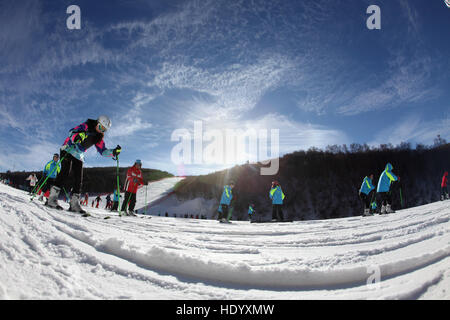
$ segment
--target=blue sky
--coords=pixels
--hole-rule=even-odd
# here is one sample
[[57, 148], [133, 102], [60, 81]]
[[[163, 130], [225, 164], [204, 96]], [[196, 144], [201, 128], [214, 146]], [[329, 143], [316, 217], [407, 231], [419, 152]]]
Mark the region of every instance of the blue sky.
[[[0, 0], [0, 170], [40, 170], [65, 139], [69, 129], [103, 113], [111, 117], [113, 126], [105, 137], [106, 147], [122, 146], [121, 166], [131, 165], [136, 158], [142, 159], [145, 168], [155, 168], [179, 174], [179, 167], [171, 162], [171, 151], [177, 142], [171, 141], [172, 131], [182, 128], [193, 130], [195, 121], [203, 121], [204, 129], [280, 129], [280, 155], [293, 151], [336, 144], [366, 143], [371, 144], [409, 142], [431, 144], [437, 133], [450, 141], [450, 11], [441, 0], [366, 1], [362, 0], [316, 1], [251, 1], [247, 0], [151, 1], [25, 1]], [[77, 4], [81, 10], [81, 30], [70, 30], [66, 28], [67, 6]], [[374, 3], [381, 8], [381, 30], [368, 30], [366, 8]], [[85, 166], [114, 166], [113, 160], [98, 156], [94, 150], [88, 150]], [[201, 174], [221, 169], [227, 165], [185, 165], [184, 174]]]

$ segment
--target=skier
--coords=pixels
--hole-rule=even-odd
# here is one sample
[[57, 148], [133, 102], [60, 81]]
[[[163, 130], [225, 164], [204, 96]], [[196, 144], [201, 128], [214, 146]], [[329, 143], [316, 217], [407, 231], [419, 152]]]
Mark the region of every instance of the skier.
[[280, 185], [277, 181], [273, 181], [269, 195], [272, 200], [272, 221], [282, 221], [284, 220], [283, 216], [282, 207], [285, 196]]
[[[82, 183], [82, 170], [85, 151], [94, 145], [99, 153], [103, 156], [108, 157], [115, 157], [121, 152], [121, 148], [118, 144], [115, 149], [107, 149], [103, 140], [104, 134], [111, 126], [111, 120], [106, 116], [102, 115], [96, 120], [90, 119], [69, 131], [69, 135], [64, 142], [60, 150], [60, 156], [62, 160], [61, 165], [61, 172], [57, 177], [55, 183], [50, 190], [50, 194], [47, 205], [54, 208], [63, 209], [58, 204], [58, 197], [61, 190], [64, 186], [68, 190], [72, 189], [69, 211], [84, 213], [86, 212], [81, 208], [79, 201]], [[70, 186], [68, 181], [71, 174], [75, 179]]]
[[363, 216], [368, 216], [372, 214], [373, 214], [372, 211], [371, 207], [373, 207], [373, 197], [375, 188], [372, 183], [374, 176], [375, 175], [371, 174], [368, 177], [366, 176], [363, 181], [361, 187], [359, 191], [359, 197], [362, 201], [364, 205], [364, 211]]
[[[118, 210], [119, 198], [120, 195], [118, 193], [116, 188], [113, 193], [113, 204], [111, 210], [112, 211], [116, 211]], [[120, 186], [119, 187], [120, 189]]]
[[99, 206], [99, 204], [102, 200], [100, 196], [98, 195], [95, 199], [96, 203], [97, 201], [96, 208], [100, 207]]
[[255, 207], [254, 204], [250, 204], [249, 207], [248, 211], [249, 221], [253, 220], [252, 219], [252, 217], [255, 211]]
[[60, 173], [61, 167], [59, 163], [58, 164], [59, 156], [56, 152], [53, 156], [53, 159], [48, 162], [44, 167], [43, 173], [44, 177], [48, 177], [47, 181], [44, 184], [39, 191], [40, 192], [42, 191], [43, 195], [40, 195], [39, 200], [43, 201], [43, 198], [44, 194], [47, 198], [48, 196], [49, 195], [45, 195], [50, 189], [50, 188], [54, 183], [58, 174]]
[[228, 184], [230, 185], [225, 185], [223, 191], [221, 199], [220, 204], [219, 218], [220, 222], [227, 222], [229, 207], [231, 203], [231, 201], [233, 197], [232, 190], [234, 187], [234, 182], [232, 181]]
[[109, 193], [106, 198], [106, 205], [105, 209], [110, 209], [112, 204], [111, 197], [111, 196]]
[[381, 210], [380, 214], [392, 213], [396, 212], [391, 208], [392, 202], [392, 197], [390, 189], [392, 182], [399, 181], [398, 177], [392, 173], [393, 167], [390, 163], [387, 163], [385, 170], [381, 174], [378, 183], [377, 188], [377, 192], [381, 198], [382, 204]]
[[28, 191], [32, 192], [30, 191], [35, 187], [38, 180], [36, 176], [36, 174], [32, 173], [34, 174], [31, 174], [25, 179], [31, 182], [29, 182], [30, 190]]
[[441, 187], [441, 199], [442, 201], [445, 199], [449, 199], [449, 195], [447, 186], [448, 180], [448, 172], [446, 171], [443, 176], [442, 178]]
[[88, 206], [89, 194], [87, 193], [85, 193], [84, 197], [84, 201], [81, 203], [85, 206]]
[[142, 162], [138, 159], [131, 168], [128, 169], [127, 174], [126, 180], [124, 188], [125, 194], [124, 202], [123, 202], [121, 210], [126, 214], [127, 212], [127, 205], [128, 207], [129, 215], [134, 215], [134, 209], [136, 202], [136, 195], [137, 191], [140, 186], [144, 185], [144, 181], [143, 179], [141, 170], [142, 166]]

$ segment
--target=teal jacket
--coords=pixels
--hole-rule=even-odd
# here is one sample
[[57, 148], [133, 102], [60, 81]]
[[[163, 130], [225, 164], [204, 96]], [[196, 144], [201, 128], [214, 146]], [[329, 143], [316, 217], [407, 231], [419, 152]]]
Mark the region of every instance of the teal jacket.
[[393, 167], [390, 163], [388, 163], [385, 169], [380, 176], [378, 183], [377, 190], [378, 193], [387, 192], [389, 192], [391, 183], [394, 181], [398, 181], [398, 177], [392, 173]]
[[360, 193], [363, 193], [367, 195], [373, 190], [375, 189], [375, 188], [372, 183], [372, 181], [369, 177], [365, 177], [363, 181], [360, 189]]
[[[61, 169], [61, 167], [59, 163], [54, 161], [55, 160], [50, 160], [44, 167], [44, 168], [43, 172], [44, 176], [48, 176], [50, 178], [56, 178], [57, 174], [59, 174]], [[56, 170], [55, 168], [56, 166]]]
[[230, 205], [232, 198], [232, 190], [230, 186], [226, 185], [224, 188], [221, 199], [220, 204], [229, 205]]
[[269, 195], [272, 200], [272, 204], [283, 204], [283, 199], [284, 201], [285, 196], [280, 186], [276, 186], [276, 187], [271, 189]]

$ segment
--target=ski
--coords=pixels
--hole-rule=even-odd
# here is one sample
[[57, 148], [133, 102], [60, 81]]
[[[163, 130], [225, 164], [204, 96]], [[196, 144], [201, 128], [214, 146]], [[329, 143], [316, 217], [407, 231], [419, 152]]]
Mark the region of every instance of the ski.
[[251, 221], [251, 223], [291, 223], [294, 221], [292, 220], [288, 220], [278, 221], [274, 221], [270, 220], [268, 221]]

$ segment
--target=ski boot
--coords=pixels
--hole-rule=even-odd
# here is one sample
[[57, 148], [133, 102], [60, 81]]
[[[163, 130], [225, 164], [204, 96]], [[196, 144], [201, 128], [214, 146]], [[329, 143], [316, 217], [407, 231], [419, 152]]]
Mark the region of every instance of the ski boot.
[[388, 204], [386, 207], [386, 213], [390, 214], [391, 213], [395, 213], [395, 209], [394, 211], [391, 207], [392, 206]]
[[386, 206], [384, 205], [382, 205], [380, 213], [380, 215], [388, 213], [386, 211]]
[[80, 194], [72, 194], [70, 201], [69, 211], [83, 214], [87, 213], [81, 208], [80, 201]]
[[58, 199], [61, 189], [59, 188], [60, 187], [52, 186], [50, 190], [50, 194], [46, 204], [46, 206], [60, 210], [64, 210], [63, 209], [58, 203]]
[[364, 211], [363, 216], [371, 216], [372, 215], [369, 208], [365, 208]]

